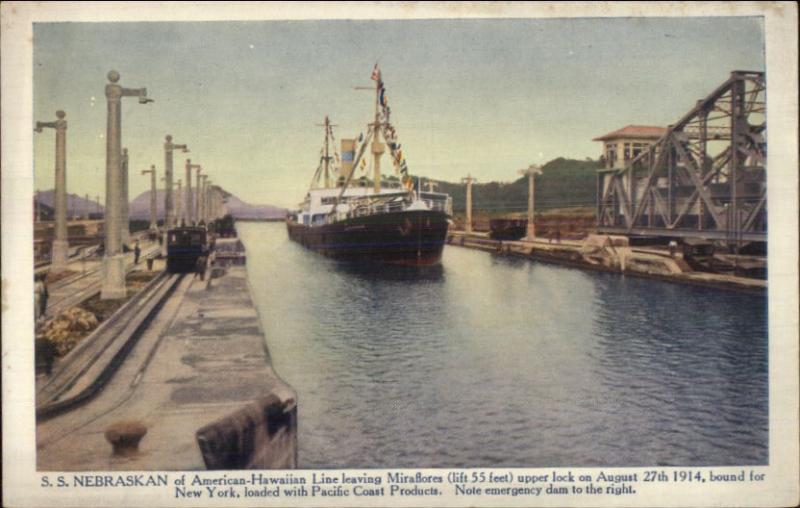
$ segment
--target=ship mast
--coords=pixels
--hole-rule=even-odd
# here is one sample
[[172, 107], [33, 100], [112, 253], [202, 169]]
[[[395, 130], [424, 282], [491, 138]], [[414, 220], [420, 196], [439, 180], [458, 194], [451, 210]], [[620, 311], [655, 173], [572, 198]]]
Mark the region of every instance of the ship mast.
[[323, 153], [322, 157], [320, 159], [320, 164], [317, 168], [311, 183], [311, 188], [319, 184], [321, 176], [320, 172], [324, 170], [324, 188], [330, 188], [331, 184], [330, 179], [331, 169], [330, 142], [333, 136], [331, 128], [338, 125], [331, 124], [328, 116], [326, 115], [324, 124], [317, 124], [315, 125], [325, 127], [325, 139]]
[[380, 97], [382, 85], [382, 79], [379, 73], [375, 82], [375, 89], [376, 93], [375, 100], [375, 117], [373, 127], [374, 135], [371, 150], [374, 157], [373, 173], [374, 185], [373, 189], [376, 194], [379, 194], [381, 190], [381, 182], [380, 159], [381, 155], [384, 151], [384, 146], [380, 141], [380, 129], [381, 125], [380, 118]]
[[325, 188], [330, 188], [330, 178], [329, 164], [330, 160], [329, 151], [329, 146], [330, 124], [329, 118], [326, 114], [325, 121], [325, 147], [324, 164], [324, 168]]

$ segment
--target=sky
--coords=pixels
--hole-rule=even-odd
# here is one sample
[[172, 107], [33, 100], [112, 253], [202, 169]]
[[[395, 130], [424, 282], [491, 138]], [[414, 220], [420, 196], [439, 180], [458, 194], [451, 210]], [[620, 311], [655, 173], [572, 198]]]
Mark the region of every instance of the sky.
[[[121, 86], [146, 89], [154, 103], [140, 105], [135, 98], [122, 99], [122, 144], [130, 150], [130, 199], [149, 188], [149, 177], [139, 173], [154, 163], [159, 176], [163, 176], [165, 134], [189, 146], [190, 154], [175, 153], [175, 178], [184, 179], [185, 157], [202, 166], [209, 178], [248, 202], [293, 207], [303, 198], [317, 164], [325, 133], [319, 125], [329, 114], [337, 138], [358, 137], [374, 114], [374, 94], [353, 87], [373, 85], [370, 76], [376, 61], [381, 68], [394, 124], [411, 174], [455, 182], [470, 174], [482, 182], [516, 180], [518, 169], [557, 158], [598, 158], [602, 147], [591, 139], [629, 124], [669, 125], [725, 80], [733, 69], [764, 71], [763, 19], [758, 17], [626, 18], [192, 22], [40, 23], [34, 24], [34, 121], [53, 121], [58, 108], [67, 112], [67, 192], [92, 196], [105, 196], [106, 73], [113, 69], [121, 73]], [[54, 130], [48, 129], [34, 137], [35, 189], [43, 190], [54, 187]]]

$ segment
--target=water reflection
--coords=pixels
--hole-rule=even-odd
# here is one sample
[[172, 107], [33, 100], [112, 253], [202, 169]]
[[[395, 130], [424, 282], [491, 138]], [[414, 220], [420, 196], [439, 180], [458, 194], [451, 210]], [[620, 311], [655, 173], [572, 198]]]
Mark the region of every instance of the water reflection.
[[423, 268], [373, 266], [359, 267], [334, 262], [288, 241], [282, 225], [245, 224], [240, 229], [248, 250], [248, 271], [276, 370], [299, 392], [299, 461], [303, 468], [377, 467], [721, 465], [767, 463], [767, 366], [766, 305], [762, 298], [568, 268], [446, 246], [441, 266]]
[[366, 280], [393, 281], [404, 281], [412, 283], [419, 281], [434, 282], [439, 282], [443, 281], [445, 270], [444, 266], [441, 264], [426, 266], [381, 265], [376, 263], [364, 264], [357, 264], [345, 262], [339, 262], [331, 261], [332, 268], [338, 272]]

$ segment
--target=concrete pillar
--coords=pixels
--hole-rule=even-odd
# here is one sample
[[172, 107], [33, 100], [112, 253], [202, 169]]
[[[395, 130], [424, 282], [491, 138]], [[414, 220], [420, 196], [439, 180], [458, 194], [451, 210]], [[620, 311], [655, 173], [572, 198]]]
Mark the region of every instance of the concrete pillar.
[[194, 192], [195, 196], [194, 205], [194, 210], [192, 211], [194, 215], [194, 223], [199, 224], [201, 219], [200, 214], [200, 179], [204, 176], [200, 174], [203, 170], [203, 167], [199, 164], [192, 164], [192, 169], [197, 169], [197, 178]]
[[[172, 135], [166, 135], [164, 147], [165, 153], [165, 214], [164, 227], [165, 233], [170, 229], [175, 227], [176, 217], [174, 212], [172, 188], [173, 184], [173, 151], [180, 148], [185, 153], [189, 151], [187, 145], [183, 144], [176, 144], [172, 143]], [[162, 243], [162, 255], [167, 256], [167, 244], [166, 239]]]
[[462, 183], [466, 183], [466, 218], [465, 231], [467, 234], [472, 233], [472, 184], [477, 180], [469, 175], [467, 177], [462, 179]]
[[128, 96], [138, 96], [140, 104], [150, 102], [146, 97], [146, 89], [127, 89], [117, 84], [120, 78], [119, 73], [112, 70], [107, 75], [109, 82], [106, 86], [105, 93], [107, 100], [106, 168], [106, 202], [105, 225], [105, 252], [103, 262], [103, 276], [101, 294], [103, 300], [124, 298], [126, 294], [125, 273], [125, 259], [121, 245], [121, 216], [120, 209], [123, 196], [122, 179], [121, 120], [121, 98]]
[[215, 219], [218, 219], [222, 217], [221, 213], [220, 200], [220, 196], [218, 188], [214, 187], [212, 191], [213, 213]]
[[176, 182], [177, 189], [175, 206], [176, 204], [176, 220], [179, 225], [182, 225], [188, 223], [185, 210], [183, 210], [182, 201], [183, 203], [182, 192], [182, 180], [178, 179]]
[[55, 216], [55, 238], [52, 245], [51, 258], [51, 270], [55, 273], [66, 269], [68, 261], [68, 252], [69, 248], [67, 235], [66, 186], [66, 135], [67, 123], [64, 119], [66, 115], [64, 111], [58, 110], [56, 114], [57, 120], [53, 122], [37, 122], [35, 132], [41, 132], [46, 127], [55, 129], [56, 133], [55, 162], [55, 192], [54, 200]]
[[[165, 231], [174, 227], [173, 202], [172, 188], [173, 184], [173, 152], [172, 135], [167, 135], [165, 139], [164, 150], [165, 148], [165, 201], [164, 205], [165, 211], [164, 227]], [[166, 250], [166, 244], [163, 249]]]
[[[185, 154], [189, 151], [187, 145], [183, 144], [176, 144], [172, 143], [172, 136], [168, 134], [165, 138], [164, 150], [165, 148], [165, 229], [169, 229], [175, 227], [176, 221], [176, 217], [174, 212], [172, 186], [173, 188], [173, 151], [180, 148]], [[166, 242], [164, 243], [164, 249], [166, 249]], [[167, 250], [164, 250], [165, 255]]]
[[211, 188], [212, 213], [214, 220], [221, 218], [219, 214], [218, 197], [218, 189], [216, 185]]
[[198, 167], [196, 177], [196, 194], [195, 213], [196, 221], [198, 224], [203, 220], [202, 211], [203, 190], [203, 186], [206, 176], [207, 175], [201, 174], [202, 168]]
[[534, 203], [535, 195], [535, 174], [532, 172], [528, 174], [529, 186], [528, 211], [527, 216], [527, 227], [526, 236], [532, 240], [535, 238], [535, 207]]
[[205, 215], [206, 220], [206, 224], [210, 223], [212, 218], [211, 213], [211, 180], [205, 180], [205, 191], [203, 194], [203, 215]]
[[150, 170], [144, 170], [140, 173], [143, 175], [150, 174], [151, 183], [150, 194], [150, 221], [149, 230], [154, 233], [157, 232], [157, 206], [156, 195], [157, 191], [156, 184], [156, 172], [155, 165], [151, 165]]
[[[190, 225], [196, 222], [194, 207], [192, 185], [192, 177], [191, 172], [193, 167], [191, 163], [191, 159], [186, 159], [185, 168], [185, 179], [186, 183], [185, 192], [185, 214], [187, 218], [186, 225]], [[198, 182], [199, 180], [199, 171], [198, 173]]]
[[209, 217], [207, 211], [207, 200], [209, 184], [210, 181], [207, 180], [208, 175], [203, 174], [202, 177], [202, 183], [201, 188], [202, 190], [198, 206], [200, 218], [205, 224], [208, 224]]
[[122, 198], [120, 204], [121, 241], [123, 245], [130, 245], [129, 205], [129, 160], [128, 149], [124, 148], [122, 152], [121, 169], [122, 189]]
[[536, 176], [542, 173], [540, 166], [531, 165], [526, 169], [520, 170], [519, 173], [528, 176], [529, 184], [528, 209], [527, 214], [527, 222], [526, 239], [533, 241], [535, 238], [535, 207], [534, 203], [535, 191], [535, 176]]

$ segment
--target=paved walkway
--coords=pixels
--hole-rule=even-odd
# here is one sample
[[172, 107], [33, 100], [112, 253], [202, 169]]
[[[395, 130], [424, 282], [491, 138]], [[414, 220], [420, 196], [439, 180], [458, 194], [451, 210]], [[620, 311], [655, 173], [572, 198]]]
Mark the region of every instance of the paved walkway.
[[[244, 267], [231, 267], [224, 276], [212, 280], [210, 286], [191, 275], [186, 275], [175, 292], [141, 338], [108, 386], [93, 400], [80, 408], [37, 425], [38, 469], [70, 471], [85, 470], [197, 470], [205, 467], [195, 436], [197, 429], [233, 413], [255, 400], [273, 394], [283, 401], [296, 401], [294, 392], [273, 373], [256, 309], [252, 303]], [[140, 454], [128, 457], [113, 456], [104, 435], [105, 430], [114, 422], [140, 420], [149, 430], [140, 445]]]

